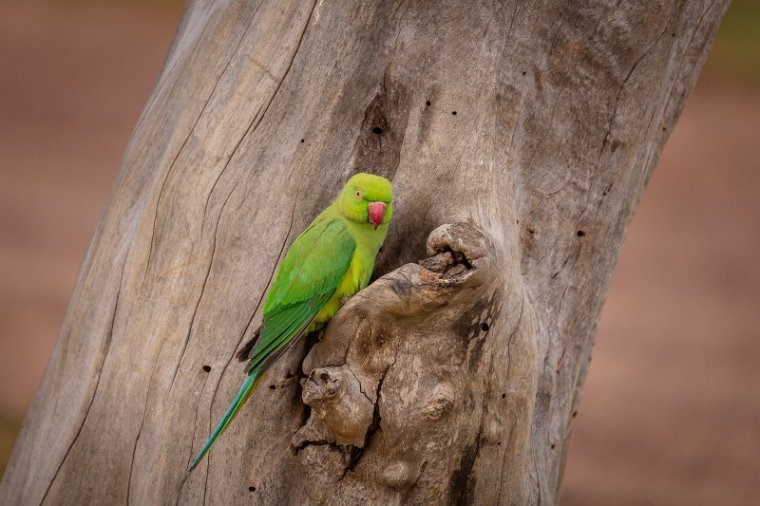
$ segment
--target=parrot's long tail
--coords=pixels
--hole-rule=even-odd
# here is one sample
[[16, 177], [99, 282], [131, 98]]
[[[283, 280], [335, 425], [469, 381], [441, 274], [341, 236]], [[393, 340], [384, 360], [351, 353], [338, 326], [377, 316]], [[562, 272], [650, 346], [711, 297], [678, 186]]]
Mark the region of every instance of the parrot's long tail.
[[241, 387], [228, 409], [198, 454], [188, 468], [180, 484], [180, 487], [186, 481], [190, 474], [202, 459], [216, 441], [226, 429], [249, 398], [262, 378], [257, 371], [253, 371], [248, 377]]

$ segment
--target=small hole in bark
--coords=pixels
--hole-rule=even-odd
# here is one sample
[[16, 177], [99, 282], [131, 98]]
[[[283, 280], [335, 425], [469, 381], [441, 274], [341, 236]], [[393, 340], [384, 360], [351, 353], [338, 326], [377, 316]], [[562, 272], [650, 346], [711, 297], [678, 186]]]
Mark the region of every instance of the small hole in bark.
[[274, 390], [276, 388], [275, 385], [271, 384], [269, 385], [269, 389]]
[[452, 115], [457, 115], [457, 111], [452, 111]]
[[203, 365], [202, 368], [203, 371], [207, 373], [211, 371], [211, 366], [207, 365]]
[[584, 237], [586, 234], [586, 232], [582, 230], [578, 230], [576, 233], [577, 236], [580, 237]]
[[481, 329], [485, 332], [488, 332], [489, 328], [490, 328], [488, 323], [486, 322], [485, 322], [481, 325]]
[[294, 374], [289, 371], [288, 370], [285, 377], [287, 378], [291, 378], [294, 377]]
[[677, 36], [676, 35], [676, 32], [674, 32], [670, 35], [673, 37]]
[[525, 71], [523, 71], [522, 74], [524, 76], [528, 73]]
[[378, 127], [374, 127], [372, 130], [373, 133], [378, 135], [382, 135], [383, 131], [382, 128]]
[[531, 228], [527, 228], [528, 233], [532, 235], [534, 235], [535, 234], [535, 230]]
[[430, 100], [426, 101], [425, 105], [428, 107], [431, 106], [431, 102], [429, 101]]
[[506, 393], [502, 393], [501, 398], [504, 399], [506, 398]]
[[577, 416], [578, 412], [576, 411], [575, 410], [572, 414], [572, 417], [575, 418]]
[[250, 492], [254, 492], [256, 491], [256, 487], [254, 486], [249, 486], [248, 489]]
[[500, 446], [501, 444], [501, 442], [497, 442], [497, 445]]
[[302, 138], [300, 141], [302, 143], [306, 142], [304, 141], [306, 140]]
[[554, 450], [556, 446], [555, 444], [552, 444], [551, 447], [552, 450]]

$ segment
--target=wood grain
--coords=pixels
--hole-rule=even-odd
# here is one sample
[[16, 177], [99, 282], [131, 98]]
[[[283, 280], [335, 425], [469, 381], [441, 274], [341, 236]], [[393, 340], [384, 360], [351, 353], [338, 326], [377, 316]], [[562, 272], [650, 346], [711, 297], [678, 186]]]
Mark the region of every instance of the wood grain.
[[[596, 322], [624, 232], [662, 147], [693, 86], [727, 2], [661, 0], [612, 6], [602, 2], [189, 2], [157, 85], [137, 126], [82, 269], [59, 340], [0, 487], [2, 504], [239, 504], [378, 503], [390, 497], [403, 503], [532, 504], [555, 503], [570, 431], [592, 347]], [[373, 497], [361, 480], [362, 455], [345, 473], [339, 496], [319, 498], [310, 484], [331, 474], [302, 460], [290, 444], [308, 416], [299, 385], [303, 346], [287, 354], [178, 495], [177, 484], [185, 468], [227, 406], [243, 377], [233, 353], [256, 329], [262, 297], [287, 246], [319, 210], [328, 204], [349, 175], [362, 169], [391, 177], [396, 189], [394, 221], [377, 266], [380, 275], [424, 257], [428, 233], [443, 223], [469, 222], [491, 243], [491, 289], [498, 294], [484, 350], [467, 381], [480, 431], [457, 422], [452, 454], [461, 456], [456, 465], [417, 462], [386, 451], [388, 476], [372, 484]], [[464, 330], [443, 314], [429, 323], [450, 336]], [[378, 395], [392, 400], [403, 384], [384, 383]], [[448, 481], [431, 496], [425, 486], [433, 475]], [[463, 318], [473, 319], [472, 306], [457, 304]], [[382, 420], [372, 436], [382, 436]]]

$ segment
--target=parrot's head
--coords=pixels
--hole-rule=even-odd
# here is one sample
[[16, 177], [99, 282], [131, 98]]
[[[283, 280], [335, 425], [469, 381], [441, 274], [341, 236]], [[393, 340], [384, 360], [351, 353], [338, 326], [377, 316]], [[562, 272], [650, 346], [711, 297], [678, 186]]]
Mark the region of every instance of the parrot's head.
[[364, 173], [358, 173], [349, 179], [341, 193], [340, 200], [341, 213], [347, 218], [354, 222], [368, 224], [376, 229], [381, 226], [387, 226], [392, 216], [392, 208], [391, 204], [392, 194], [392, 187], [390, 181], [383, 177]]

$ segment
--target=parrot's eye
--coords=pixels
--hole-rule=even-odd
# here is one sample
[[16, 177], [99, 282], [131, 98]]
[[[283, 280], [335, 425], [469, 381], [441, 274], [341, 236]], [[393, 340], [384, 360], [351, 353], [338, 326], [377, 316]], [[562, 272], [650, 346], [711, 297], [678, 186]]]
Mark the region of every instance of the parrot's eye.
[[355, 195], [357, 200], [361, 200], [362, 199], [362, 195], [361, 191], [356, 190]]

